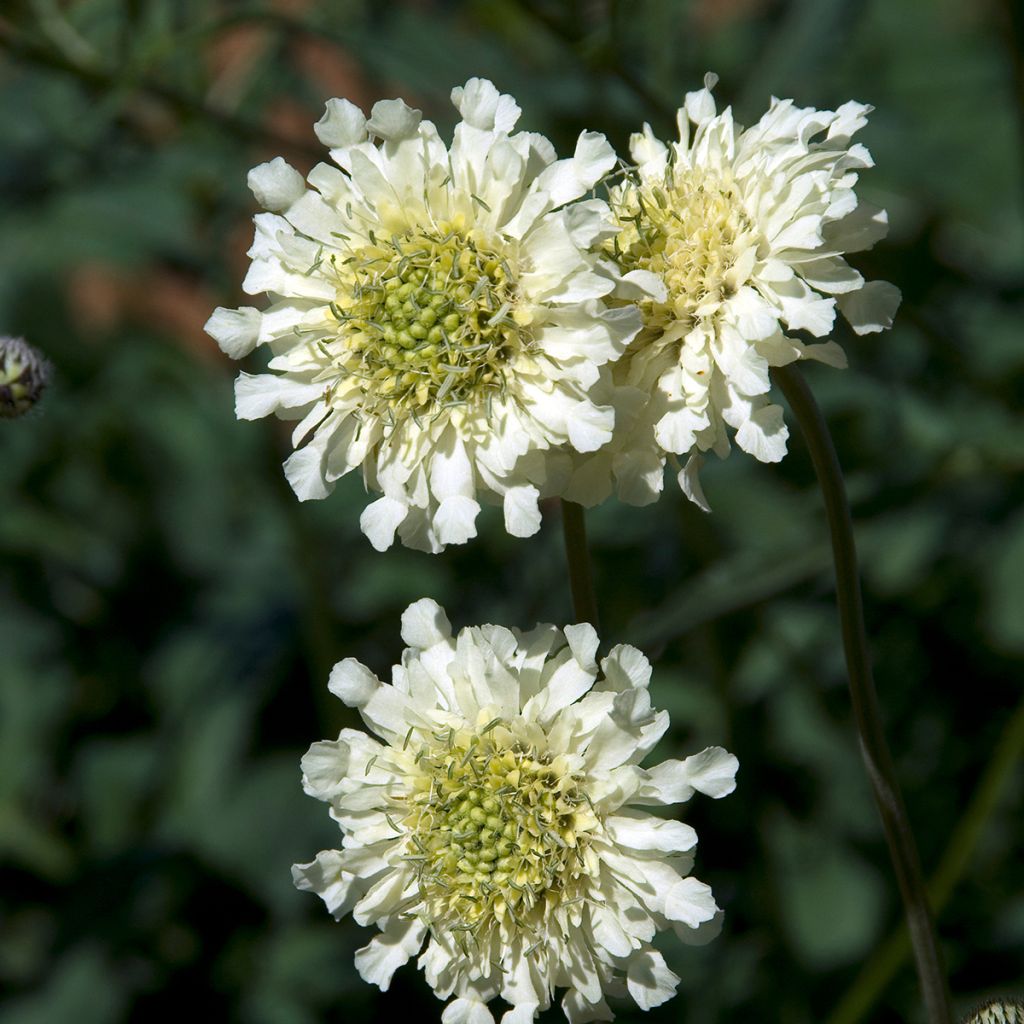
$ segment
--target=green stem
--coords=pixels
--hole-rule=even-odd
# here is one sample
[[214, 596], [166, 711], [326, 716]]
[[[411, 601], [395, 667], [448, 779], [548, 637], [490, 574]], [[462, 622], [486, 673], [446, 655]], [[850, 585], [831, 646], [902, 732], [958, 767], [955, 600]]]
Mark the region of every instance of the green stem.
[[938, 940], [921, 871], [919, 857], [884, 734], [868, 649], [852, 521], [841, 470], [827, 425], [808, 386], [795, 365], [774, 368], [772, 372], [802, 429], [824, 499], [835, 564], [837, 598], [851, 699], [862, 754], [881, 819], [902, 899], [926, 1012], [929, 1024], [953, 1024], [951, 1001]]
[[590, 622], [595, 629], [599, 628], [598, 616], [587, 543], [584, 509], [581, 505], [562, 499], [561, 504], [563, 529], [574, 612], [577, 622]]
[[[996, 811], [1024, 751], [1024, 703], [1021, 703], [1002, 733], [981, 780], [940, 861], [928, 884], [931, 905], [940, 911], [967, 869], [985, 826]], [[856, 1024], [863, 1018], [902, 964], [909, 950], [906, 928], [902, 927], [891, 933], [863, 967], [834, 1012], [827, 1019], [826, 1024]]]

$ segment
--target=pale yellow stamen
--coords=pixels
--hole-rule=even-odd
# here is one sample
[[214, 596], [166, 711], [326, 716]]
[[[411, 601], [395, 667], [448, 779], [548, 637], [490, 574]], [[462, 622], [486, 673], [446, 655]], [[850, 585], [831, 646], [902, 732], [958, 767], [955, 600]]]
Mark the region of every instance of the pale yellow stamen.
[[581, 786], [581, 777], [569, 771], [565, 759], [522, 746], [503, 725], [494, 723], [477, 733], [467, 729], [443, 735], [434, 750], [422, 751], [417, 759], [420, 771], [404, 823], [411, 833], [412, 859], [417, 865], [425, 917], [450, 929], [474, 932], [496, 922], [508, 928], [529, 928], [534, 911], [572, 897], [583, 868], [588, 831], [597, 824]]
[[735, 291], [743, 275], [736, 270], [741, 257], [757, 245], [753, 224], [742, 206], [731, 182], [699, 170], [670, 172], [662, 185], [626, 185], [613, 196], [613, 210], [622, 229], [611, 243], [612, 253], [624, 270], [642, 269], [659, 275], [669, 293], [666, 302], [648, 301], [642, 305], [647, 326], [663, 328], [673, 321], [693, 321], [712, 312]]
[[386, 239], [373, 235], [370, 243], [345, 260], [335, 257], [331, 261], [338, 278], [338, 296], [330, 311], [339, 324], [339, 345], [327, 343], [337, 371], [361, 381], [366, 395], [382, 414], [428, 415], [444, 406], [481, 402], [505, 391], [508, 366], [532, 341], [518, 305], [518, 288], [508, 260], [456, 224], [442, 224], [430, 229], [412, 228]]

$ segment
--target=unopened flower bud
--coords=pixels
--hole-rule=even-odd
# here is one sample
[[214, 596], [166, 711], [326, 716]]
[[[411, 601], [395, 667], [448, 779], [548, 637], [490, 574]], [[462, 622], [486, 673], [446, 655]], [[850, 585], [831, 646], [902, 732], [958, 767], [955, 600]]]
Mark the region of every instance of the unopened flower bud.
[[13, 419], [26, 413], [39, 401], [50, 379], [50, 364], [41, 354], [20, 338], [0, 337], [0, 418]]
[[965, 1019], [964, 1024], [1024, 1024], [1024, 1004], [1014, 1001], [995, 1000], [983, 1006]]

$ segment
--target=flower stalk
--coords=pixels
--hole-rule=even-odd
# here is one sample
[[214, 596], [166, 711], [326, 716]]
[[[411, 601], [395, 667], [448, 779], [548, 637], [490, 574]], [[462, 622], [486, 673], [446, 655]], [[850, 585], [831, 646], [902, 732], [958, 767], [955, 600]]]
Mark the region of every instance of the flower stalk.
[[567, 558], [574, 613], [577, 622], [588, 622], [599, 630], [598, 614], [587, 542], [584, 508], [580, 504], [562, 499], [561, 504], [563, 533]]
[[771, 373], [785, 396], [805, 438], [824, 501], [835, 565], [837, 598], [850, 693], [862, 754], [881, 819], [904, 907], [920, 985], [929, 1024], [953, 1024], [950, 995], [941, 952], [921, 870], [919, 856], [897, 780], [892, 758], [884, 735], [866, 635], [852, 519], [840, 465], [828, 427], [807, 384], [795, 366], [774, 367]]

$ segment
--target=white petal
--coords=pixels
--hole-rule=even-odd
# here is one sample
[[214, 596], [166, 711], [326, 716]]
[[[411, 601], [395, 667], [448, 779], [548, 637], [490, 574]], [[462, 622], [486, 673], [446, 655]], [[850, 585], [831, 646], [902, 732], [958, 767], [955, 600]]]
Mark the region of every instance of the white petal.
[[430, 490], [440, 500], [456, 496], [471, 497], [474, 493], [474, 481], [473, 470], [462, 439], [455, 434], [454, 430], [449, 429], [446, 433], [443, 443], [439, 443], [430, 462]]
[[792, 330], [806, 330], [816, 337], [824, 337], [830, 332], [834, 324], [836, 299], [832, 298], [823, 298], [815, 292], [800, 278], [795, 277], [789, 281], [778, 284], [773, 288], [774, 296], [782, 307], [782, 316]]
[[215, 340], [223, 352], [232, 358], [239, 359], [253, 351], [259, 339], [262, 315], [255, 307], [243, 307], [236, 309], [217, 307], [204, 326], [205, 332]]
[[470, 497], [456, 495], [442, 500], [434, 516], [434, 525], [440, 545], [463, 544], [477, 535], [476, 519], [482, 509], [479, 503]]
[[592, 132], [583, 132], [578, 138], [573, 158], [561, 160], [544, 170], [537, 178], [537, 187], [550, 195], [553, 205], [560, 206], [578, 198], [593, 187], [601, 177], [615, 166], [616, 158], [614, 151], [604, 135]]
[[888, 215], [885, 210], [861, 199], [855, 210], [845, 218], [826, 227], [824, 234], [826, 247], [840, 253], [853, 253], [869, 249], [878, 241], [885, 237], [888, 232]]
[[404, 612], [401, 619], [401, 635], [404, 642], [410, 647], [423, 650], [451, 639], [451, 626], [444, 610], [435, 600], [425, 598], [411, 604]]
[[634, 816], [610, 816], [605, 821], [605, 828], [614, 842], [631, 850], [658, 851], [665, 853], [689, 852], [697, 845], [697, 836], [694, 829], [682, 822], [662, 819], [636, 812]]
[[687, 945], [700, 946], [708, 943], [718, 936], [721, 932], [725, 914], [719, 909], [712, 918], [699, 924], [695, 927], [683, 924], [677, 922], [673, 924], [673, 929], [678, 938]]
[[501, 1024], [531, 1024], [535, 1020], [539, 1010], [539, 1003], [519, 1003], [515, 1005], [502, 1016], [501, 1020]]
[[648, 687], [652, 672], [651, 663], [641, 651], [629, 645], [617, 645], [601, 663], [604, 679], [598, 688], [624, 691], [633, 688]]
[[371, 117], [366, 123], [366, 130], [371, 134], [386, 140], [395, 141], [415, 136], [422, 118], [421, 111], [411, 108], [401, 99], [379, 100], [371, 109]]
[[599, 639], [595, 629], [592, 624], [584, 622], [578, 624], [565, 626], [564, 634], [573, 655], [578, 663], [588, 671], [596, 671], [597, 667], [595, 657], [599, 644]]
[[786, 453], [786, 443], [790, 432], [784, 423], [782, 407], [775, 405], [765, 405], [755, 411], [737, 430], [736, 441], [740, 448], [753, 455], [761, 462], [772, 463], [780, 461]]
[[[609, 205], [603, 200], [591, 199], [571, 204], [566, 210], [566, 215], [570, 236], [579, 247], [585, 250], [615, 236], [619, 229], [612, 219]], [[651, 275], [655, 280], [659, 280], [655, 275]], [[635, 297], [644, 297], [642, 293]]]
[[475, 999], [467, 998], [457, 998], [447, 1005], [442, 1014], [442, 1024], [494, 1024], [494, 1019], [486, 1004]]
[[712, 348], [716, 364], [726, 376], [731, 386], [742, 395], [750, 397], [766, 393], [770, 387], [768, 363], [755, 346], [744, 337], [729, 323], [723, 323], [720, 327], [718, 338]]
[[405, 520], [409, 510], [406, 504], [390, 497], [386, 496], [375, 500], [362, 511], [360, 518], [360, 528], [376, 550], [385, 551], [392, 545], [396, 529]]
[[864, 281], [862, 275], [851, 267], [840, 257], [828, 257], [799, 263], [797, 267], [801, 276], [813, 287], [820, 291], [836, 294], [853, 291], [861, 287]]
[[367, 891], [363, 897], [353, 908], [352, 915], [357, 924], [365, 925], [396, 914], [410, 894], [409, 890], [415, 891], [416, 884], [412, 870], [405, 867], [395, 869], [382, 875]]
[[669, 724], [668, 712], [662, 711], [654, 714], [646, 688], [621, 692], [616, 695], [611, 713], [600, 724], [586, 752], [586, 760], [589, 770], [596, 772], [609, 771], [624, 764], [638, 762], [666, 731]]
[[669, 969], [661, 953], [651, 950], [633, 957], [630, 961], [627, 972], [627, 986], [630, 994], [639, 1007], [645, 1011], [662, 1004], [674, 996], [680, 978]]
[[890, 328], [901, 299], [900, 290], [888, 282], [882, 281], [871, 281], [857, 291], [841, 295], [838, 300], [840, 310], [857, 334], [862, 335], [881, 331]]
[[619, 453], [614, 456], [612, 466], [616, 484], [616, 492], [622, 502], [639, 507], [652, 503], [657, 500], [663, 490], [665, 461], [664, 456], [653, 450], [635, 449]]
[[660, 418], [655, 427], [655, 436], [658, 443], [665, 451], [677, 454], [684, 454], [692, 448], [696, 439], [696, 432], [706, 426], [706, 418], [688, 407], [668, 411]]
[[656, 302], [664, 302], [667, 298], [667, 288], [662, 278], [658, 275], [649, 271], [639, 270], [634, 270], [622, 276], [614, 293], [616, 298], [635, 299], [653, 298]]
[[293, 453], [284, 463], [285, 475], [294, 492], [300, 501], [315, 500], [325, 498], [330, 492], [330, 488], [324, 478], [325, 445], [330, 437], [325, 433]]
[[238, 419], [255, 420], [282, 409], [299, 409], [316, 402], [323, 394], [323, 383], [308, 383], [273, 374], [263, 374], [253, 375], [242, 372], [235, 382], [235, 411]]
[[323, 900], [329, 912], [337, 919], [350, 912], [356, 903], [388, 867], [378, 857], [366, 851], [347, 851], [328, 850], [318, 853], [313, 863], [292, 865], [292, 882], [299, 890], [316, 892]]
[[321, 741], [312, 744], [301, 760], [304, 792], [318, 799], [329, 801], [342, 792], [342, 783], [347, 774], [349, 766], [349, 748], [347, 743], [334, 741]]
[[[713, 798], [719, 799], [735, 791], [735, 776], [739, 766], [737, 757], [720, 747], [709, 747], [697, 754], [687, 757], [682, 763], [686, 786]], [[684, 797], [676, 797], [672, 802], [688, 799], [690, 794]]]
[[364, 707], [383, 684], [371, 670], [354, 658], [347, 658], [333, 666], [328, 683], [328, 690], [340, 699], [349, 707], [360, 708]]
[[498, 90], [488, 79], [472, 78], [463, 86], [454, 88], [451, 93], [451, 100], [465, 122], [476, 128], [486, 131], [510, 132], [518, 120], [521, 110], [511, 96], [500, 94]]
[[280, 157], [275, 158], [250, 170], [247, 180], [248, 185], [257, 201], [264, 209], [274, 212], [283, 212], [302, 196], [306, 189], [305, 182], [301, 174]]
[[664, 914], [670, 920], [695, 928], [705, 922], [712, 920], [719, 911], [712, 894], [711, 888], [693, 877], [685, 877], [668, 891], [665, 898]]
[[583, 453], [596, 451], [611, 440], [614, 424], [614, 408], [610, 406], [597, 406], [587, 402], [579, 402], [568, 412], [567, 419], [569, 441], [577, 451]]
[[595, 903], [591, 908], [591, 919], [593, 940], [597, 946], [602, 947], [614, 957], [627, 958], [634, 950], [634, 944], [623, 926], [626, 922], [621, 919], [618, 906], [614, 908]]
[[332, 99], [327, 102], [324, 115], [314, 126], [314, 131], [320, 141], [329, 148], [346, 148], [365, 141], [367, 137], [365, 117], [360, 109], [346, 99]]
[[685, 108], [687, 115], [696, 125], [715, 117], [716, 107], [711, 92], [718, 80], [718, 76], [708, 71], [704, 77], [704, 89], [686, 93], [685, 98]]
[[395, 971], [406, 963], [421, 948], [427, 927], [419, 921], [398, 918], [389, 923], [387, 930], [372, 939], [368, 945], [358, 950], [355, 955], [355, 966], [362, 979], [375, 985], [383, 991], [387, 991]]
[[844, 350], [835, 342], [824, 342], [826, 343], [805, 345], [801, 353], [801, 358], [819, 361], [827, 365], [842, 369], [848, 367], [848, 361]]
[[510, 536], [527, 537], [532, 536], [539, 530], [541, 523], [541, 515], [538, 503], [539, 497], [539, 490], [532, 485], [522, 485], [509, 488], [504, 495], [503, 504], [505, 527]]
[[570, 651], [564, 651], [561, 655], [548, 662], [542, 677], [542, 686], [537, 697], [533, 698], [524, 709], [524, 715], [533, 712], [541, 722], [551, 722], [558, 712], [568, 707], [593, 687], [597, 667], [592, 671], [586, 671], [572, 655]]
[[729, 318], [745, 341], [753, 341], [769, 337], [778, 330], [778, 318], [771, 306], [754, 288], [744, 286], [729, 300], [727, 308]]
[[561, 1004], [569, 1024], [586, 1024], [593, 1021], [610, 1021], [614, 1019], [614, 1015], [604, 1000], [593, 1003], [587, 1001], [579, 990], [575, 988], [570, 988], [566, 991]]
[[717, 799], [726, 796], [735, 789], [735, 775], [738, 768], [738, 759], [721, 747], [710, 747], [681, 761], [673, 759], [661, 763], [648, 770], [647, 779], [642, 785], [636, 801], [667, 805], [686, 801], [697, 791]]
[[657, 139], [650, 125], [645, 122], [641, 132], [632, 134], [629, 142], [630, 154], [635, 162], [640, 168], [641, 175], [644, 179], [661, 178], [665, 175], [668, 157], [668, 149], [663, 142]]
[[684, 467], [680, 471], [677, 477], [678, 483], [685, 496], [705, 512], [711, 512], [709, 504], [705, 496], [699, 477], [699, 471], [704, 463], [703, 457], [695, 453], [688, 460]]

